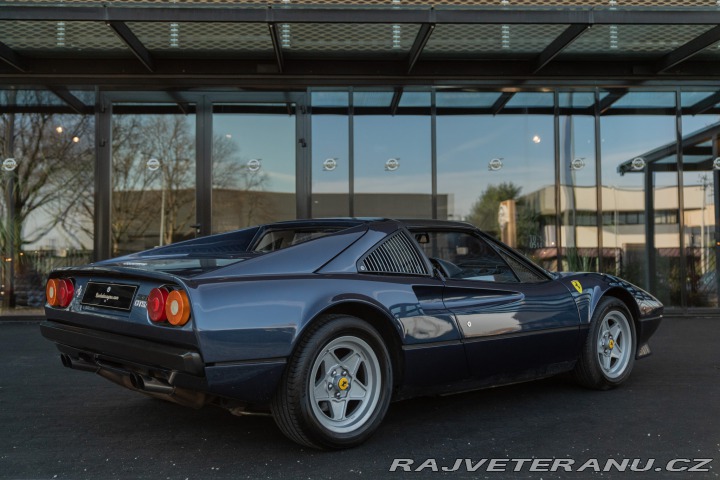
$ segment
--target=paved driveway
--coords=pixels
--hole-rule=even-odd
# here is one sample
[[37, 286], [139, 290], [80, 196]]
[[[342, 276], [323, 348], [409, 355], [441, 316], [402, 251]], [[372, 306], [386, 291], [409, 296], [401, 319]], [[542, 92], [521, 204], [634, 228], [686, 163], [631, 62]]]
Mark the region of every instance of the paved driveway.
[[[632, 473], [594, 472], [593, 458], [603, 469], [608, 459], [634, 461], [637, 470], [647, 467], [649, 458], [655, 461], [641, 478], [717, 478], [720, 468], [720, 318], [672, 318], [665, 321], [651, 345], [656, 354], [636, 364], [634, 373], [625, 387], [607, 392], [588, 391], [560, 378], [440, 398], [423, 398], [393, 404], [380, 430], [363, 446], [344, 452], [321, 452], [300, 448], [284, 438], [268, 417], [235, 417], [219, 409], [192, 410], [134, 394], [96, 376], [63, 368], [53, 345], [41, 338], [37, 323], [0, 322], [0, 478], [45, 479], [128, 479], [132, 478], [169, 479], [440, 478], [628, 478]], [[701, 473], [666, 472], [667, 462], [676, 459], [713, 459]], [[482, 460], [495, 458], [505, 472], [487, 471], [487, 461], [476, 471], [469, 471]], [[573, 472], [565, 472], [562, 461], [553, 473], [551, 459], [573, 460]], [[420, 472], [389, 471], [395, 459], [409, 459], [400, 463]], [[501, 459], [536, 459], [535, 472], [529, 460], [515, 473], [518, 464]], [[694, 467], [696, 463], [674, 462], [671, 468]], [[442, 473], [442, 468], [451, 469], [460, 458], [457, 471]]]

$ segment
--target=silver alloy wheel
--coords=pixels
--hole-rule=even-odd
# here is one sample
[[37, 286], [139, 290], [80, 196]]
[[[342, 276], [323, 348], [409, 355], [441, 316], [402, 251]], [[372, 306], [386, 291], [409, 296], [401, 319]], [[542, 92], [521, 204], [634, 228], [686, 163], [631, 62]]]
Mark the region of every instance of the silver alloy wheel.
[[362, 339], [354, 336], [343, 336], [333, 340], [323, 348], [313, 364], [308, 387], [312, 411], [318, 422], [325, 428], [335, 433], [343, 433], [352, 432], [367, 422], [374, 413], [379, 400], [382, 383], [381, 366], [375, 353], [368, 343]]
[[597, 348], [597, 355], [601, 369], [607, 378], [611, 379], [615, 379], [621, 376], [625, 371], [629, 363], [632, 352], [632, 344], [633, 340], [628, 319], [621, 311], [613, 310], [606, 314], [602, 321], [598, 335]]

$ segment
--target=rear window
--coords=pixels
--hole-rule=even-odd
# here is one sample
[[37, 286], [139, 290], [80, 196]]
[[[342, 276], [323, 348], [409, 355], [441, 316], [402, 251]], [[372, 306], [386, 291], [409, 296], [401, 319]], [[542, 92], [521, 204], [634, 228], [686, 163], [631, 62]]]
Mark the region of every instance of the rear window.
[[252, 252], [263, 253], [267, 253], [286, 248], [304, 242], [316, 239], [341, 230], [345, 228], [333, 227], [298, 227], [300, 228], [278, 229], [268, 230], [257, 240], [252, 248]]

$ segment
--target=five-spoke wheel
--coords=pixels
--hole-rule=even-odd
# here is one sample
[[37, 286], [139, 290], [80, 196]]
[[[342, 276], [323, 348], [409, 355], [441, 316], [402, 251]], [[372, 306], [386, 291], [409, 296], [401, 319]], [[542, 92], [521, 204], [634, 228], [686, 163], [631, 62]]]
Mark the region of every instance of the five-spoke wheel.
[[350, 316], [328, 315], [313, 324], [303, 336], [290, 360], [279, 389], [272, 403], [272, 411], [278, 426], [290, 439], [305, 445], [318, 448], [345, 448], [357, 445], [371, 435], [380, 423], [388, 408], [392, 389], [392, 367], [387, 349], [381, 336], [368, 322]]
[[331, 341], [316, 359], [311, 371], [312, 382], [308, 385], [312, 409], [319, 423], [329, 430], [337, 433], [350, 431], [362, 425], [371, 417], [379, 399], [382, 374], [379, 361], [371, 346], [359, 337], [345, 336]]
[[627, 379], [633, 367], [636, 347], [635, 330], [631, 315], [624, 303], [614, 297], [605, 297], [598, 304], [590, 324], [590, 330], [584, 347], [574, 372], [579, 383], [590, 388], [603, 389], [613, 388]]

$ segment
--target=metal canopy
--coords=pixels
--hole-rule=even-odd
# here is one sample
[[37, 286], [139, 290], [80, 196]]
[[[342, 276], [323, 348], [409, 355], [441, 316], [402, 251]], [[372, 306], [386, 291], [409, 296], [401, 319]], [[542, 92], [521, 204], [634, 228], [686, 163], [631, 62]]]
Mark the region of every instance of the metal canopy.
[[298, 86], [376, 82], [400, 86], [452, 80], [472, 85], [479, 81], [513, 82], [554, 81], [621, 82], [624, 87], [655, 81], [698, 80], [712, 84], [720, 79], [720, 9], [697, 7], [531, 7], [369, 6], [361, 5], [329, 6], [286, 4], [264, 6], [215, 3], [200, 6], [196, 4], [108, 5], [78, 2], [55, 5], [0, 1], [0, 85], [95, 85], [118, 88], [145, 85], [161, 88], [212, 86]]

